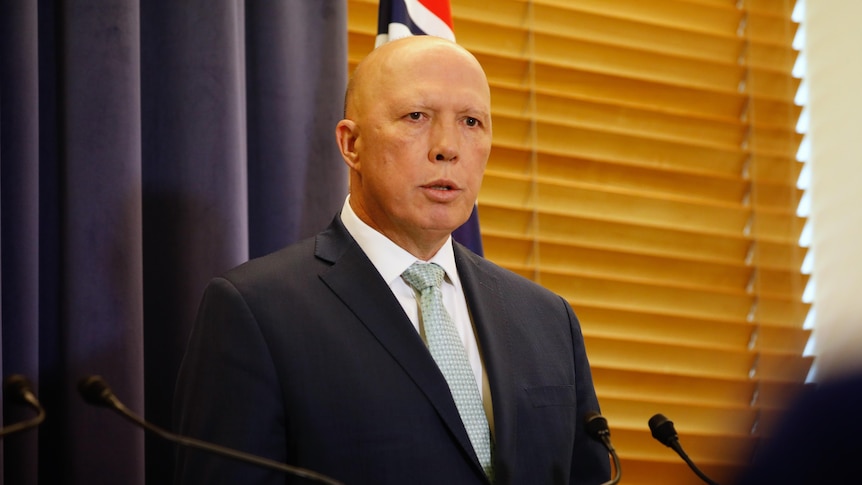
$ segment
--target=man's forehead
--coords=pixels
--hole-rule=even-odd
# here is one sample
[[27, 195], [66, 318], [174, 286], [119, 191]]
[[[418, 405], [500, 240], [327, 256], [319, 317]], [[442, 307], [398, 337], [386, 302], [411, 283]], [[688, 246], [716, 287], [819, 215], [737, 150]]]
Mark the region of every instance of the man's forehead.
[[[418, 36], [394, 41], [379, 47], [366, 58], [357, 68], [352, 79], [349, 94], [352, 98], [347, 101], [355, 107], [359, 105], [379, 102], [381, 97], [393, 98], [396, 94], [413, 97], [422, 96], [420, 86], [423, 80], [428, 80], [428, 89], [439, 91], [441, 81], [446, 83], [450, 88], [476, 89], [486, 98], [484, 102], [489, 103], [490, 92], [484, 72], [474, 57], [461, 47], [445, 39], [423, 39], [429, 36]], [[465, 82], [437, 79], [441, 73], [453, 71], [472, 73], [463, 77]], [[476, 77], [471, 80], [473, 73]]]

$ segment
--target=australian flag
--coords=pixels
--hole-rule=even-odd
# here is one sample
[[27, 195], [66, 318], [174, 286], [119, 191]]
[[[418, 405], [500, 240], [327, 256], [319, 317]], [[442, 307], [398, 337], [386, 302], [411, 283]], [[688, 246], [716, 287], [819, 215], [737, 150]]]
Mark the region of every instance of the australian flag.
[[[380, 0], [378, 16], [378, 30], [375, 47], [379, 46], [393, 40], [414, 35], [430, 35], [445, 38], [455, 42], [454, 30], [449, 0]], [[474, 206], [473, 211], [467, 222], [453, 232], [453, 238], [470, 249], [477, 254], [483, 255], [483, 250], [478, 217], [478, 208]]]
[[380, 0], [378, 18], [378, 33], [375, 46], [379, 46], [389, 41], [413, 35], [430, 35], [445, 38], [455, 42], [454, 31], [449, 0]]

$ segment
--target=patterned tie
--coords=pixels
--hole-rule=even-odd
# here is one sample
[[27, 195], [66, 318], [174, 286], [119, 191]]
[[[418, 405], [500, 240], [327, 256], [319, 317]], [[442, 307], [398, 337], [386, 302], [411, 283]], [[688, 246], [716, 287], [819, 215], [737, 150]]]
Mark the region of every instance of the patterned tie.
[[444, 306], [440, 287], [445, 273], [439, 265], [432, 263], [422, 263], [416, 262], [401, 275], [407, 283], [421, 294], [419, 298], [421, 317], [424, 324], [427, 342], [431, 354], [446, 379], [455, 403], [474, 449], [487, 476], [492, 477], [491, 447], [489, 426], [482, 403], [478, 387], [464, 348], [454, 324]]

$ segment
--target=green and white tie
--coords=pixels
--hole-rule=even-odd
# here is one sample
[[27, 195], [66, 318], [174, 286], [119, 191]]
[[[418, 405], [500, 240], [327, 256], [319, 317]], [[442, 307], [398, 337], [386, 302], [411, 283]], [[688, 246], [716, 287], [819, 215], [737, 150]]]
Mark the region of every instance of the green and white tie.
[[473, 447], [488, 478], [492, 477], [491, 441], [489, 425], [484, 410], [478, 386], [464, 348], [454, 324], [443, 304], [441, 286], [445, 273], [442, 267], [433, 263], [424, 263], [416, 262], [401, 275], [408, 284], [420, 293], [419, 304], [428, 347], [433, 358], [440, 369], [448, 384], [455, 403]]

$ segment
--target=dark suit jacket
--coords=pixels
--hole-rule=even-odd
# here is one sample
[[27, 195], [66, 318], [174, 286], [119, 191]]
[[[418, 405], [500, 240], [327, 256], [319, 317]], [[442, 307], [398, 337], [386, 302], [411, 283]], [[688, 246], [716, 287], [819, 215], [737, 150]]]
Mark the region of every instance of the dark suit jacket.
[[[179, 375], [175, 401], [175, 417], [178, 432], [319, 472], [348, 484], [487, 484], [444, 380], [422, 340], [380, 275], [338, 218], [320, 235], [240, 266], [209, 282]], [[456, 263], [476, 329], [491, 389], [495, 427], [495, 482], [499, 484], [598, 484], [610, 478], [608, 452], [584, 433], [581, 416], [588, 410], [599, 410], [579, 324], [567, 301], [536, 284], [503, 269], [455, 243]], [[177, 483], [285, 483], [283, 475], [200, 452], [178, 450]]]

